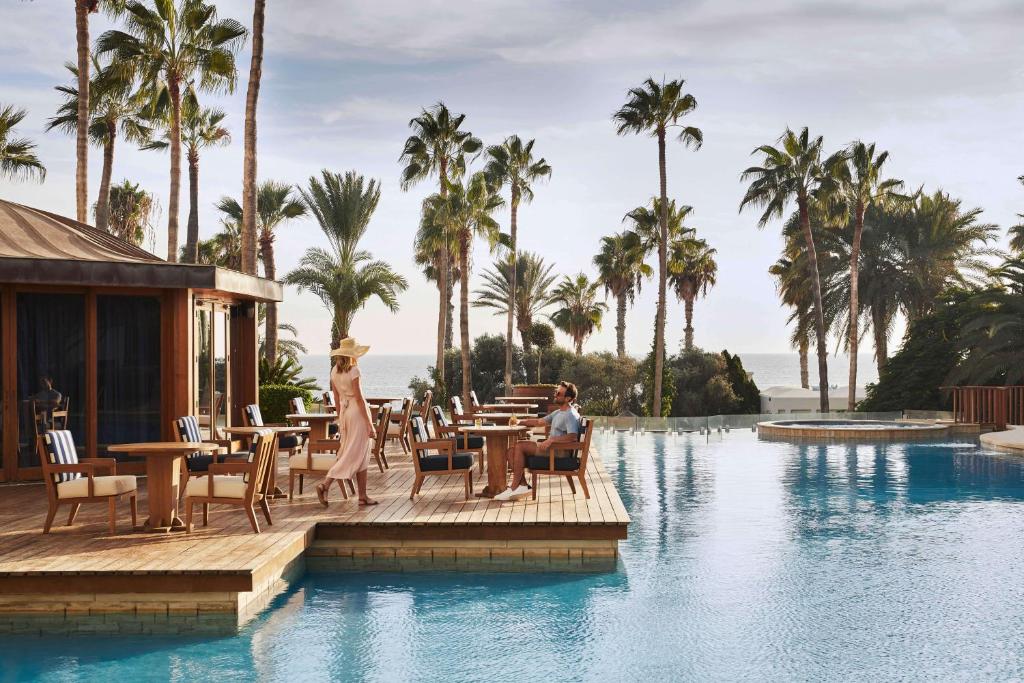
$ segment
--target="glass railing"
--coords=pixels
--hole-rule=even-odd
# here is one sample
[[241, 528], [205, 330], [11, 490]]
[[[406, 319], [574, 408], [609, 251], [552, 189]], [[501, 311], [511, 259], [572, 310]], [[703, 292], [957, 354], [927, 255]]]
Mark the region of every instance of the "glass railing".
[[608, 417], [604, 416], [594, 416], [595, 428], [599, 431], [614, 431], [640, 433], [648, 433], [725, 432], [733, 430], [754, 430], [759, 422], [783, 420], [890, 420], [913, 419], [928, 420], [943, 419], [944, 414], [939, 410], [932, 416], [924, 414], [926, 411], [914, 411], [914, 417], [900, 412], [838, 412], [820, 413], [816, 412], [772, 414], [719, 415], [695, 417], [674, 417], [662, 418], [631, 416]]

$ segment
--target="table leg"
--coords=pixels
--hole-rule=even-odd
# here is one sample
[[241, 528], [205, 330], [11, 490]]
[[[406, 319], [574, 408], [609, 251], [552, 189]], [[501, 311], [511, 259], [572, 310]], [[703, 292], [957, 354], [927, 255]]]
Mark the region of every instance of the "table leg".
[[491, 498], [507, 488], [507, 483], [505, 453], [509, 446], [509, 437], [505, 435], [495, 435], [487, 434], [486, 439], [487, 479], [488, 483], [478, 496]]
[[269, 499], [278, 499], [288, 497], [277, 485], [276, 481], [279, 451], [276, 443], [266, 476], [267, 482], [264, 488], [265, 495]]
[[178, 487], [183, 455], [176, 455], [172, 457], [162, 456], [147, 457], [147, 496], [149, 516], [142, 529], [152, 532], [165, 532], [184, 529], [184, 524], [177, 514]]

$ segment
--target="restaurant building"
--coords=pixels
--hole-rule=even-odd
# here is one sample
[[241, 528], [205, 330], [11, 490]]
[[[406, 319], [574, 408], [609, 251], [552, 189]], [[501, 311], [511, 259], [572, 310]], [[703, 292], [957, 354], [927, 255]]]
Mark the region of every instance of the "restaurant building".
[[[283, 300], [281, 284], [216, 266], [170, 263], [94, 227], [44, 211], [0, 200], [0, 444], [2, 451], [1, 481], [38, 479], [41, 475], [34, 442], [36, 434], [49, 425], [71, 429], [82, 457], [106, 457], [108, 444], [173, 439], [172, 419], [189, 414], [197, 415], [207, 434], [221, 426], [242, 423], [241, 408], [258, 400], [258, 303]], [[128, 458], [117, 470], [128, 473], [145, 469]]]

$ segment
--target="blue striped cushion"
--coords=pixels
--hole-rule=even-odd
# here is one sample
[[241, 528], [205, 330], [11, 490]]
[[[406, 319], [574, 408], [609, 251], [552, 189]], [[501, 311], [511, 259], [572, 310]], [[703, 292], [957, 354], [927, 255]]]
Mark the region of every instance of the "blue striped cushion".
[[449, 425], [448, 421], [442, 410], [439, 406], [433, 406], [432, 408], [436, 421], [439, 426], [446, 427]]
[[480, 404], [475, 390], [470, 390], [470, 396], [471, 404], [475, 407], [479, 406]]
[[246, 415], [250, 426], [259, 427], [263, 426], [263, 422], [261, 412], [259, 406], [256, 404], [250, 404], [245, 407]]
[[292, 404], [292, 408], [295, 414], [305, 414], [306, 412], [304, 402], [301, 397], [293, 397], [291, 400]]
[[[72, 434], [69, 430], [45, 431], [44, 438], [44, 443], [49, 463], [62, 465], [75, 464], [79, 462]], [[54, 483], [70, 481], [82, 477], [81, 473], [65, 473], [54, 474]]]
[[458, 415], [464, 415], [465, 413], [461, 399], [459, 396], [452, 396], [451, 399], [452, 408], [454, 413]]
[[[180, 441], [196, 443], [204, 441], [203, 440], [197, 418], [191, 415], [177, 418], [175, 422]], [[187, 463], [192, 471], [197, 469], [190, 464], [192, 459], [202, 455], [198, 451], [187, 455]], [[201, 468], [204, 472], [206, 467]]]

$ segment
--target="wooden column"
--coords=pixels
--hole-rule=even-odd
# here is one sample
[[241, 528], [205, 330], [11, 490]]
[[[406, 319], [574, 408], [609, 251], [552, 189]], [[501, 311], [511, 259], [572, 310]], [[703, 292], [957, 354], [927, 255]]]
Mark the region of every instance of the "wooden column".
[[229, 364], [232, 400], [231, 424], [243, 424], [241, 412], [245, 405], [259, 403], [258, 354], [258, 327], [255, 301], [243, 301], [231, 307], [230, 352]]
[[92, 458], [97, 456], [98, 434], [98, 372], [97, 361], [98, 339], [98, 326], [97, 299], [95, 291], [89, 290], [85, 296], [85, 313], [84, 317], [85, 333], [85, 385], [84, 408], [85, 440], [86, 456]]
[[10, 481], [16, 478], [18, 451], [18, 412], [16, 362], [16, 301], [13, 287], [1, 287], [0, 292], [0, 364], [2, 364], [2, 383], [0, 383], [0, 395], [2, 399], [3, 438], [0, 448], [0, 480]]
[[161, 379], [161, 430], [162, 438], [169, 441], [178, 440], [171, 424], [174, 419], [194, 413], [192, 401], [194, 391], [193, 382], [194, 347], [192, 294], [190, 290], [167, 290], [162, 297], [161, 320], [161, 354], [162, 358]]

